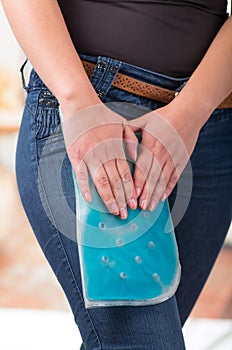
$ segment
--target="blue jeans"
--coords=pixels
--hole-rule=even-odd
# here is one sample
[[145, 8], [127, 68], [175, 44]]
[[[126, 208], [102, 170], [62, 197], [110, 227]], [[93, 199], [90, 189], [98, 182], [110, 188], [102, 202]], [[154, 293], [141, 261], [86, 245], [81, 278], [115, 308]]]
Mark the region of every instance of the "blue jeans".
[[[17, 144], [16, 161], [16, 173], [19, 192], [26, 213], [37, 239], [67, 298], [83, 340], [83, 349], [90, 350], [129, 350], [181, 350], [185, 347], [181, 328], [189, 315], [204, 285], [222, 245], [231, 221], [232, 211], [232, 109], [216, 109], [201, 129], [197, 143], [190, 159], [192, 168], [193, 184], [190, 201], [182, 219], [175, 228], [182, 269], [181, 282], [175, 295], [167, 301], [152, 306], [124, 306], [86, 309], [83, 300], [78, 251], [76, 240], [74, 188], [71, 173], [71, 166], [66, 151], [62, 133], [57, 99], [50, 92], [32, 68], [28, 87], [23, 80], [27, 96]], [[79, 54], [80, 57], [95, 63], [105, 62], [107, 70], [103, 71], [100, 64], [89, 79], [103, 102], [122, 101], [139, 105], [154, 110], [164, 105], [160, 102], [118, 89], [111, 85], [118, 71], [143, 81], [174, 90], [181, 88], [188, 78], [177, 79], [154, 72], [108, 57]], [[61, 202], [61, 196], [57, 188], [56, 164], [60, 164], [62, 193], [69, 208], [74, 215], [70, 220], [65, 220]], [[47, 173], [45, 170], [45, 181], [49, 181], [51, 193], [46, 193], [46, 188], [40, 180], [39, 163], [44, 146], [49, 139], [49, 146], [43, 156], [47, 165]], [[176, 185], [168, 200], [171, 210], [174, 204], [177, 189]], [[58, 222], [61, 217], [66, 226], [68, 235], [60, 231]], [[190, 174], [183, 172], [183, 176], [187, 178]], [[181, 196], [185, 196], [184, 191]]]

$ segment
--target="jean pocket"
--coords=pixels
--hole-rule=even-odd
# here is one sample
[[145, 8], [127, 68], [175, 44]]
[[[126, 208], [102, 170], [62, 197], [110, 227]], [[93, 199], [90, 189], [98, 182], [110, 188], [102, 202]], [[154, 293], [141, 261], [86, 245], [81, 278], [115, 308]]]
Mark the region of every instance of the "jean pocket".
[[37, 111], [35, 117], [35, 136], [37, 140], [45, 139], [52, 136], [59, 135], [62, 133], [60, 118], [59, 109], [59, 103], [55, 96], [48, 90], [41, 89], [38, 98], [38, 102]]

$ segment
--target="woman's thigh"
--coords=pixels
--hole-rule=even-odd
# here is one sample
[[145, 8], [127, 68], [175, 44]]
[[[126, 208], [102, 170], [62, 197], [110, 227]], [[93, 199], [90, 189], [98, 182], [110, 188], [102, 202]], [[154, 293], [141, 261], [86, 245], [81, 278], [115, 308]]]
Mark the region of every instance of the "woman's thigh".
[[[186, 321], [205, 283], [223, 243], [231, 222], [232, 214], [232, 109], [216, 109], [201, 130], [193, 153], [190, 159], [192, 170], [192, 175], [186, 170], [182, 175], [183, 182], [188, 182], [188, 177], [192, 176], [193, 183], [191, 197], [187, 209], [182, 218], [175, 228], [182, 268], [182, 274], [181, 281], [176, 294], [182, 324]], [[177, 191], [176, 187], [169, 199], [170, 207], [174, 205]], [[182, 192], [178, 194], [181, 207], [181, 201], [185, 199], [186, 193]], [[173, 215], [173, 220], [175, 224], [175, 215]]]
[[56, 99], [44, 88], [34, 88], [28, 93], [18, 140], [16, 159], [16, 172], [19, 191], [23, 205], [33, 230], [44, 253], [67, 297], [87, 350], [98, 349], [109, 350], [118, 349], [149, 350], [153, 349], [166, 350], [180, 350], [185, 348], [175, 296], [160, 304], [151, 306], [127, 306], [86, 309], [84, 305], [81, 281], [79, 259], [76, 238], [75, 205], [75, 198], [71, 172], [71, 165], [67, 156], [60, 124], [58, 105]]
[[[216, 109], [201, 129], [197, 142], [189, 162], [190, 166], [186, 166], [182, 174], [180, 179], [168, 199], [172, 215], [178, 245], [180, 260], [182, 268], [181, 280], [176, 293], [176, 297], [182, 326], [188, 317], [207, 279], [226, 236], [232, 217], [232, 108], [225, 109]], [[151, 110], [158, 109], [160, 105], [150, 99], [140, 98], [123, 91], [119, 92], [112, 86], [105, 100], [106, 102], [117, 101], [132, 102], [143, 107], [147, 107]]]

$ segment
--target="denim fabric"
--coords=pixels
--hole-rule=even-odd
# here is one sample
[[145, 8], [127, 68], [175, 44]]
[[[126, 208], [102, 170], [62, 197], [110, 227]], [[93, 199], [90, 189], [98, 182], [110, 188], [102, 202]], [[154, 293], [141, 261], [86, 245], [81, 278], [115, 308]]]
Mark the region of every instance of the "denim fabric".
[[[76, 240], [74, 188], [71, 173], [71, 167], [65, 148], [61, 126], [57, 99], [50, 92], [32, 68], [27, 92], [27, 96], [17, 144], [16, 161], [16, 173], [19, 192], [26, 213], [35, 235], [67, 298], [83, 340], [83, 348], [87, 350], [153, 350], [181, 350], [185, 348], [181, 327], [189, 315], [207, 278], [222, 245], [231, 221], [232, 211], [232, 109], [216, 109], [201, 129], [197, 143], [190, 159], [192, 168], [193, 184], [190, 201], [182, 219], [175, 227], [182, 269], [181, 281], [175, 296], [160, 304], [148, 306], [126, 306], [86, 309], [83, 300], [78, 251]], [[189, 78], [177, 79], [162, 75], [109, 57], [80, 54], [80, 57], [99, 64], [89, 79], [103, 102], [128, 102], [154, 110], [162, 106], [160, 102], [130, 93], [112, 86], [116, 73], [120, 72], [141, 80], [173, 90], [179, 90]], [[177, 189], [177, 185], [169, 197], [170, 209], [174, 205]], [[69, 210], [73, 214], [67, 219], [65, 210]], [[182, 176], [188, 180], [189, 174], [187, 170]], [[41, 171], [40, 165], [42, 155], [44, 167]], [[182, 189], [181, 197], [184, 201], [186, 194]], [[57, 188], [59, 179], [61, 183], [61, 189]], [[65, 199], [65, 206], [62, 201], [62, 195]], [[60, 174], [56, 173], [60, 168]]]

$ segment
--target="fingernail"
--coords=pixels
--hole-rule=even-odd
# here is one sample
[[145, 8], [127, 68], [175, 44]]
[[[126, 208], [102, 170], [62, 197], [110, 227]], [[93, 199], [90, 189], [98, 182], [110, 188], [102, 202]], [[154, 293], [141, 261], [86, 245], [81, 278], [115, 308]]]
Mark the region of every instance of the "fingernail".
[[136, 190], [137, 198], [139, 196], [141, 192], [141, 188], [139, 187], [137, 187]]
[[111, 209], [112, 212], [116, 215], [118, 215], [119, 214], [119, 210], [117, 205], [116, 204], [112, 204]]
[[166, 192], [165, 192], [162, 197], [161, 200], [164, 201], [167, 199], [168, 195]]
[[84, 194], [84, 198], [88, 201], [90, 201], [90, 196], [89, 192], [85, 192]]
[[141, 203], [141, 206], [143, 210], [146, 210], [147, 206], [147, 199], [143, 199]]
[[151, 212], [152, 211], [154, 210], [156, 205], [156, 201], [152, 200], [151, 203], [148, 208]]
[[137, 207], [137, 201], [134, 199], [130, 199], [129, 204], [128, 202], [129, 206], [133, 209], [136, 209]]
[[120, 211], [120, 215], [122, 219], [128, 218], [127, 217], [127, 210], [124, 206], [124, 208], [121, 208]]

